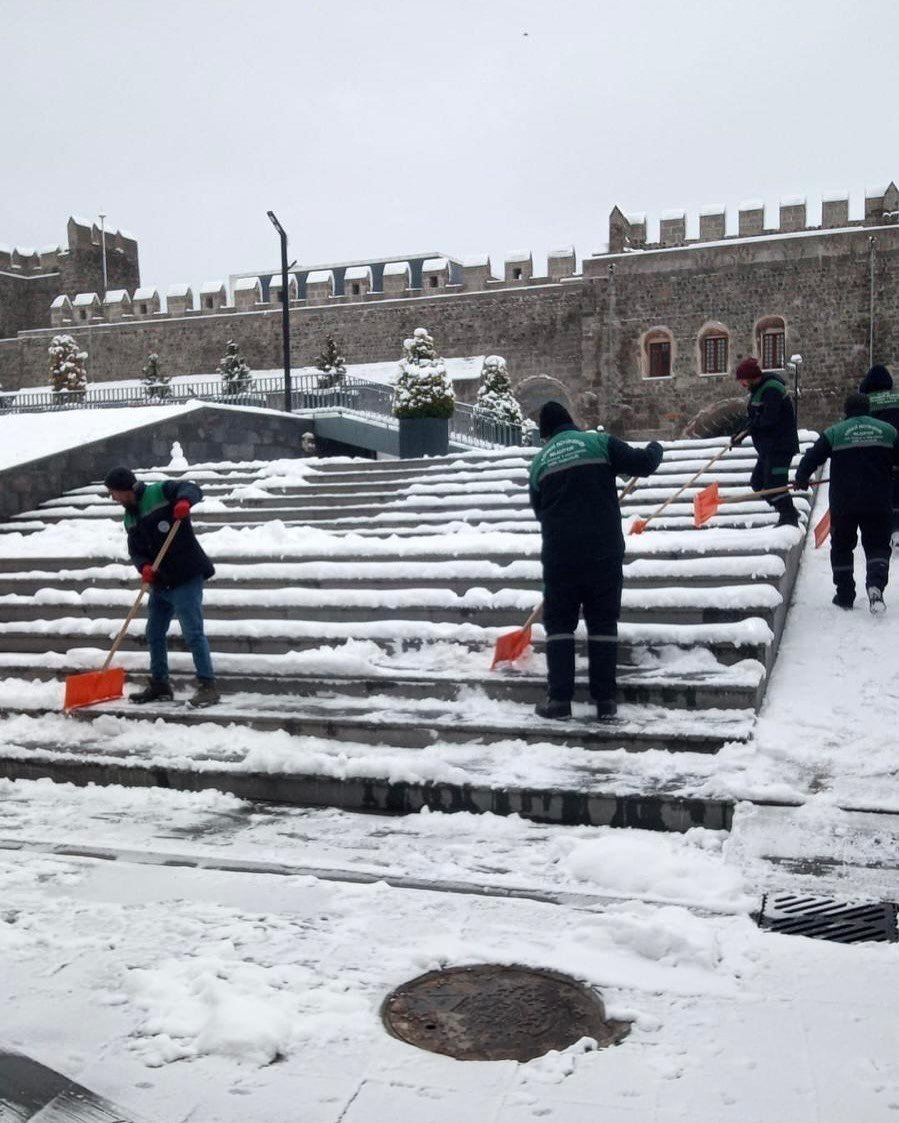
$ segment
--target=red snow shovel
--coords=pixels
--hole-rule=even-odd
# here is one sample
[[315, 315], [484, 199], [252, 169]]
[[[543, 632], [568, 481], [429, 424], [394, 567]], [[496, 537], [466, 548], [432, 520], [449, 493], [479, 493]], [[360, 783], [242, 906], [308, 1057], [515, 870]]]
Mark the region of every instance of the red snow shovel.
[[658, 516], [702, 475], [710, 469], [722, 456], [747, 435], [744, 431], [736, 436], [731, 444], [726, 445], [717, 453], [679, 489], [673, 494], [645, 519], [636, 519], [629, 530], [629, 535], [642, 534], [650, 521]]
[[[67, 711], [122, 697], [124, 689], [124, 668], [110, 668], [110, 664], [139, 608], [149, 586], [142, 583], [136, 599], [111, 647], [100, 671], [84, 673], [66, 677], [64, 710]], [[152, 565], [154, 572], [158, 569], [180, 525], [180, 520], [175, 520]]]
[[814, 531], [815, 549], [820, 548], [829, 536], [831, 527], [831, 515], [829, 507], [816, 525]]
[[[508, 662], [513, 662], [522, 656], [531, 643], [531, 629], [534, 622], [538, 619], [543, 607], [542, 600], [531, 613], [521, 628], [500, 637], [496, 643], [493, 661], [490, 670], [494, 669], [499, 663]], [[638, 477], [633, 477], [618, 495], [619, 502], [637, 486]]]
[[[785, 493], [792, 491], [789, 485], [755, 491], [731, 497], [720, 498], [717, 480], [696, 495], [693, 500], [694, 518], [694, 526], [700, 527], [717, 514], [720, 506], [733, 503], [750, 502], [760, 497]], [[813, 481], [809, 486], [817, 486], [829, 480]]]

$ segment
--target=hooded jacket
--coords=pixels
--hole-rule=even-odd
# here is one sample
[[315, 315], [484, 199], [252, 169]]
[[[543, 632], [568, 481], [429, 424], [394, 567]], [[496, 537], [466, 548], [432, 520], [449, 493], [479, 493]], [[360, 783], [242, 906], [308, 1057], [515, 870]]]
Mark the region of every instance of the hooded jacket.
[[[174, 521], [173, 506], [179, 499], [186, 499], [192, 506], [202, 499], [202, 492], [196, 484], [186, 481], [168, 480], [150, 483], [139, 482], [134, 485], [136, 504], [125, 509], [124, 521], [130, 558], [138, 570], [154, 561]], [[155, 583], [164, 588], [176, 587], [198, 576], [209, 578], [215, 573], [214, 566], [196, 539], [190, 520], [182, 521], [158, 570]]]
[[548, 440], [532, 462], [529, 482], [531, 506], [542, 528], [542, 564], [551, 569], [576, 570], [593, 564], [598, 559], [621, 559], [625, 553], [615, 476], [649, 476], [655, 471], [662, 459], [662, 446], [655, 441], [640, 450], [605, 432], [578, 430], [565, 408], [552, 401], [541, 409], [540, 432]]
[[859, 391], [869, 396], [871, 416], [886, 422], [899, 430], [899, 394], [894, 390], [892, 376], [886, 367], [878, 364], [871, 367], [859, 385]]
[[779, 375], [768, 372], [755, 388], [750, 391], [746, 424], [754, 447], [760, 456], [780, 456], [790, 458], [799, 451], [795, 411], [784, 380]]
[[829, 503], [834, 515], [879, 513], [891, 511], [892, 503], [892, 468], [899, 446], [899, 431], [884, 421], [861, 412], [851, 412], [849, 416], [824, 431], [812, 447], [805, 452], [796, 470], [795, 481], [798, 487], [805, 488], [814, 472], [830, 458]]

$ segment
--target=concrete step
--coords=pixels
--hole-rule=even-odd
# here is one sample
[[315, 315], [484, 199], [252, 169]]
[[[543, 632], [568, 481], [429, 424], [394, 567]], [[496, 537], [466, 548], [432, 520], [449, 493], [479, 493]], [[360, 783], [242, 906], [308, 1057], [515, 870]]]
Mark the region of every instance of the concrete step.
[[[516, 536], [514, 543], [483, 542], [481, 535], [453, 536], [450, 542], [443, 542], [436, 536], [422, 535], [420, 541], [400, 548], [393, 543], [374, 540], [366, 543], [364, 552], [335, 538], [326, 550], [318, 543], [308, 545], [285, 538], [277, 544], [255, 544], [252, 553], [237, 555], [209, 548], [214, 564], [279, 563], [376, 562], [384, 564], [417, 562], [425, 566], [446, 560], [448, 553], [455, 560], [476, 560], [498, 565], [507, 565], [523, 559], [538, 559], [540, 547], [539, 534]], [[789, 528], [754, 530], [707, 530], [702, 533], [685, 533], [651, 530], [625, 538], [625, 566], [636, 560], [672, 561], [689, 560], [779, 558], [783, 561], [800, 540], [800, 533]], [[34, 570], [49, 571], [60, 569], [89, 568], [123, 561], [124, 537], [122, 554], [84, 557], [75, 554], [50, 556], [36, 548], [31, 553], [10, 549], [0, 556], [0, 573]]]
[[[208, 620], [320, 621], [344, 623], [379, 621], [392, 616], [407, 621], [460, 624], [474, 622], [482, 627], [513, 628], [520, 625], [540, 597], [537, 592], [505, 590], [492, 594], [474, 588], [459, 596], [445, 589], [368, 590], [314, 590], [293, 588], [264, 590], [209, 588], [204, 593], [204, 616]], [[623, 590], [621, 621], [667, 624], [711, 624], [741, 621], [749, 614], [764, 620], [770, 626], [783, 600], [779, 592], [768, 584], [705, 589], [668, 587], [660, 590]], [[72, 618], [125, 616], [134, 599], [134, 589], [89, 589], [82, 594], [46, 588], [37, 599], [12, 594], [0, 598], [0, 618], [6, 622], [49, 621]]]
[[[386, 695], [372, 695], [363, 700], [334, 692], [314, 701], [290, 695], [241, 694], [223, 697], [221, 704], [198, 711], [185, 704], [173, 703], [136, 706], [126, 701], [106, 703], [75, 711], [69, 716], [90, 722], [110, 715], [143, 721], [163, 720], [188, 726], [211, 723], [232, 728], [235, 747], [240, 743], [240, 730], [279, 731], [294, 737], [308, 737], [409, 749], [424, 749], [437, 743], [454, 744], [507, 741], [575, 747], [590, 751], [652, 751], [713, 753], [729, 742], [748, 740], [755, 722], [750, 710], [681, 711], [623, 705], [615, 722], [598, 722], [590, 703], [574, 704], [574, 717], [567, 721], [552, 721], [536, 718], [531, 706], [511, 702], [495, 703], [496, 716], [486, 714], [483, 699], [471, 705], [427, 698], [420, 703]], [[6, 714], [42, 711], [6, 708]]]
[[[504, 589], [541, 590], [542, 582], [540, 561], [511, 562], [502, 566], [486, 562], [369, 562], [362, 572], [355, 563], [319, 562], [217, 564], [215, 578], [207, 589], [279, 589], [283, 588], [356, 589], [440, 588], [461, 594], [476, 586], [492, 592]], [[779, 588], [786, 569], [781, 557], [759, 555], [745, 558], [675, 559], [670, 561], [630, 558], [625, 563], [625, 588], [656, 589], [688, 583], [691, 588], [714, 588], [724, 585], [767, 583]], [[136, 591], [137, 574], [132, 566], [111, 563], [105, 566], [12, 572], [0, 575], [0, 595], [29, 595], [48, 588], [80, 593], [87, 589], [126, 588]]]
[[[416, 700], [433, 699], [444, 701], [457, 699], [462, 692], [478, 689], [489, 699], [533, 705], [544, 698], [546, 691], [545, 675], [504, 669], [489, 672], [489, 660], [485, 656], [479, 673], [414, 672], [372, 664], [369, 675], [300, 673], [282, 660], [261, 656], [216, 654], [217, 679], [225, 697], [240, 693], [309, 697], [339, 693], [356, 698], [384, 695]], [[623, 664], [618, 670], [618, 702], [683, 710], [722, 709], [755, 709], [764, 684], [764, 667], [755, 663], [680, 672], [668, 662], [631, 668]], [[103, 653], [99, 649], [91, 659], [83, 648], [75, 661], [60, 653], [50, 659], [29, 661], [27, 654], [4, 654], [0, 667], [3, 678], [17, 677], [33, 681], [54, 681], [95, 669], [102, 663]], [[193, 690], [193, 670], [189, 657], [173, 651], [170, 658], [175, 696], [185, 699]], [[145, 681], [148, 663], [144, 653], [126, 652], [116, 655], [115, 665], [127, 670], [127, 692]], [[581, 658], [576, 683], [577, 698], [588, 698], [585, 665]]]
[[538, 788], [483, 775], [464, 782], [449, 777], [432, 780], [391, 778], [360, 765], [355, 776], [324, 771], [262, 771], [231, 766], [194, 768], [189, 763], [112, 757], [104, 749], [104, 738], [98, 737], [93, 744], [81, 742], [76, 755], [64, 740], [7, 757], [0, 748], [0, 779], [44, 779], [83, 786], [93, 784], [143, 788], [156, 787], [195, 792], [217, 790], [248, 801], [309, 807], [327, 807], [385, 815], [411, 815], [423, 810], [519, 816], [536, 822], [682, 832], [698, 827], [714, 830], [730, 830], [734, 812], [733, 800], [711, 798], [702, 793], [700, 780], [691, 791], [688, 777], [678, 792], [669, 781], [635, 785], [628, 774], [621, 775], [610, 768], [583, 770]]
[[[206, 630], [213, 653], [251, 653], [273, 655], [310, 650], [325, 644], [340, 644], [350, 639], [365, 640], [385, 651], [416, 651], [436, 643], [459, 644], [463, 649], [492, 651], [499, 636], [509, 629], [484, 627], [475, 623], [456, 624], [392, 619], [353, 623], [243, 619], [231, 620], [206, 619]], [[619, 662], [636, 665], [639, 652], [667, 647], [700, 648], [710, 653], [719, 663], [731, 665], [748, 658], [767, 665], [773, 630], [762, 619], [750, 617], [736, 623], [691, 624], [623, 623], [619, 630]], [[0, 622], [0, 650], [35, 653], [105, 646], [119, 632], [121, 618], [77, 618], [69, 616], [53, 620], [45, 619], [27, 622]], [[135, 620], [122, 645], [127, 652], [144, 648], [143, 620]], [[170, 636], [170, 646], [177, 650], [185, 650], [175, 625]], [[534, 626], [534, 648], [539, 651], [543, 648], [542, 628]]]

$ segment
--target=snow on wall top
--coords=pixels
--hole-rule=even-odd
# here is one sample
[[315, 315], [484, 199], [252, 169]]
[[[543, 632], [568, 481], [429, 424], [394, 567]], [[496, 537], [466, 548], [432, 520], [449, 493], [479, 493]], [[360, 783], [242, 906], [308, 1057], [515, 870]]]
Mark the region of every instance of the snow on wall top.
[[805, 206], [807, 201], [805, 197], [795, 196], [784, 196], [779, 201], [779, 206]]
[[73, 301], [73, 305], [77, 307], [82, 306], [89, 306], [95, 303], [99, 303], [99, 298], [96, 292], [89, 293], [80, 293], [76, 295]]
[[751, 200], [747, 200], [740, 203], [738, 209], [740, 211], [755, 210], [764, 210], [764, 200], [752, 199]]
[[135, 301], [140, 300], [151, 300], [158, 297], [158, 292], [157, 288], [150, 286], [144, 286], [135, 290], [133, 298]]
[[423, 272], [430, 272], [443, 270], [448, 268], [448, 260], [444, 257], [430, 258], [423, 262], [422, 268]]
[[54, 299], [51, 303], [51, 309], [60, 308], [65, 307], [71, 303], [67, 295], [65, 294], [61, 294]]
[[490, 260], [488, 254], [478, 254], [462, 258], [463, 267], [471, 268], [476, 267], [490, 267]]
[[119, 289], [106, 292], [104, 300], [105, 304], [110, 304], [123, 303], [129, 300], [129, 295], [126, 289]]
[[169, 297], [187, 297], [193, 294], [189, 283], [173, 283], [167, 288], [166, 295]]
[[221, 280], [209, 280], [202, 282], [199, 291], [201, 295], [212, 295], [217, 294], [225, 290], [225, 283]]
[[699, 208], [699, 216], [716, 216], [725, 213], [726, 209], [725, 204], [706, 204]]
[[823, 202], [848, 201], [849, 195], [848, 190], [835, 190], [822, 193], [821, 197]]
[[520, 250], [518, 251], [514, 251], [506, 256], [505, 260], [510, 263], [515, 262], [531, 262], [531, 252], [528, 250]]
[[408, 262], [402, 261], [386, 263], [383, 270], [383, 276], [391, 276], [404, 275], [408, 276], [409, 272], [409, 267]]
[[332, 270], [315, 270], [308, 273], [306, 280], [307, 285], [312, 284], [333, 284], [333, 274]]
[[357, 281], [362, 280], [371, 281], [371, 270], [369, 266], [365, 265], [348, 267], [345, 273], [345, 280]]
[[686, 218], [686, 212], [682, 209], [669, 209], [661, 212], [660, 217], [663, 220], [680, 220]]
[[235, 280], [233, 287], [235, 291], [248, 291], [260, 288], [260, 281], [258, 277], [243, 277]]

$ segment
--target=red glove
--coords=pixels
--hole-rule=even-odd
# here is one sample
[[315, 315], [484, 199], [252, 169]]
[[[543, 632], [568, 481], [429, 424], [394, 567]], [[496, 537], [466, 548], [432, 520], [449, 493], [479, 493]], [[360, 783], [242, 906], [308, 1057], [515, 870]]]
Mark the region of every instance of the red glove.
[[174, 505], [173, 510], [174, 518], [177, 520], [185, 520], [189, 515], [191, 506], [188, 500], [184, 499], [179, 499]]
[[150, 585], [155, 581], [156, 572], [151, 564], [148, 563], [141, 567], [141, 579], [144, 584]]

